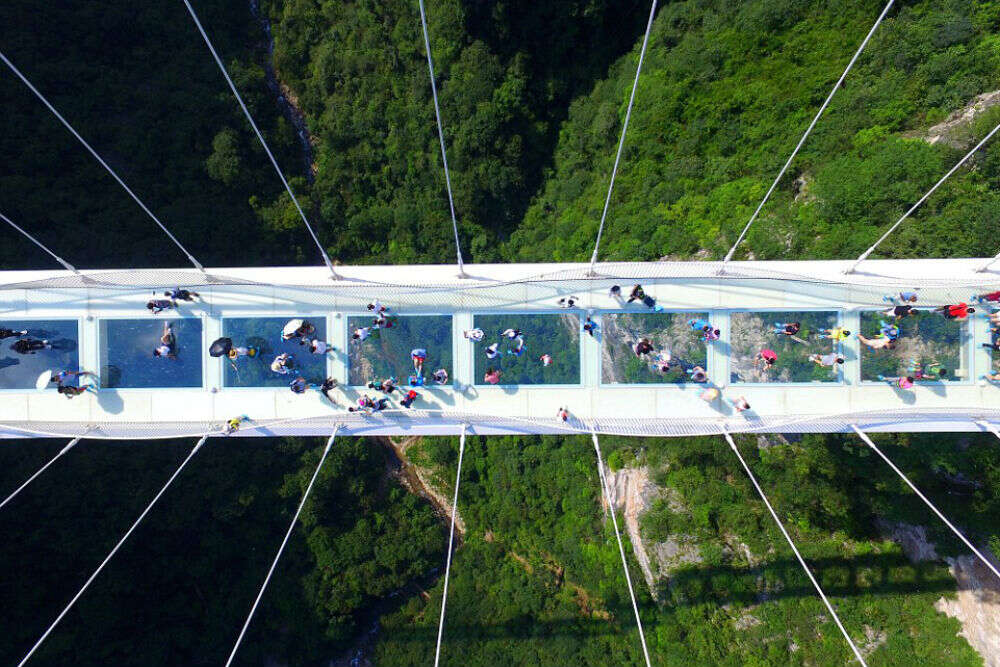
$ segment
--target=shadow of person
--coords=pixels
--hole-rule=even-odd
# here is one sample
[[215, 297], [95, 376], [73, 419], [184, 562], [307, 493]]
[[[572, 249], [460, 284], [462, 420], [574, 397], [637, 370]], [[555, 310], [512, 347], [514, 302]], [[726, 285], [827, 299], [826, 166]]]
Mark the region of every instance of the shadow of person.
[[111, 414], [120, 414], [124, 408], [124, 403], [122, 398], [117, 390], [109, 388], [103, 388], [96, 394], [98, 404], [104, 412]]
[[20, 360], [15, 358], [9, 357], [0, 358], [0, 369], [6, 368], [20, 364]]

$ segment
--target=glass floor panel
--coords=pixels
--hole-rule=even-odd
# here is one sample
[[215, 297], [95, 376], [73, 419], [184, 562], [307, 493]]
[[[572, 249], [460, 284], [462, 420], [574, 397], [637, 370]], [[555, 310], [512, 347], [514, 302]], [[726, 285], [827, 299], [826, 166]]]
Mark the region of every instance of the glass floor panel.
[[[686, 370], [695, 366], [707, 367], [707, 344], [700, 333], [692, 329], [688, 322], [692, 319], [707, 319], [707, 313], [603, 313], [602, 318], [602, 328], [596, 333], [602, 338], [602, 382], [606, 384], [631, 383], [685, 383], [690, 378]], [[651, 355], [640, 358], [635, 355], [632, 345], [641, 338], [649, 338], [655, 350]], [[653, 365], [657, 353], [669, 351], [671, 355], [670, 369], [665, 373]]]
[[874, 349], [863, 345], [861, 349], [861, 378], [865, 381], [879, 381], [879, 375], [886, 377], [912, 376], [918, 363], [923, 372], [937, 374], [936, 369], [940, 367], [946, 370], [946, 374], [938, 377], [943, 381], [954, 381], [968, 379], [963, 363], [962, 342], [964, 338], [965, 322], [945, 319], [941, 314], [927, 311], [918, 311], [916, 315], [906, 317], [898, 321], [879, 312], [862, 312], [861, 317], [862, 334], [868, 338], [874, 338], [880, 331], [882, 322], [898, 325], [899, 333], [894, 349]]
[[[488, 368], [499, 369], [502, 373], [499, 384], [504, 385], [535, 384], [579, 384], [581, 380], [580, 359], [580, 339], [582, 323], [579, 314], [526, 315], [522, 314], [506, 314], [502, 315], [475, 315], [474, 327], [484, 330], [485, 336], [483, 342], [475, 343], [475, 382], [480, 385], [485, 384], [484, 377]], [[525, 351], [520, 357], [510, 353], [515, 343], [501, 335], [508, 327], [522, 330], [525, 343]], [[498, 343], [502, 356], [494, 360], [487, 359], [484, 348], [493, 343]], [[552, 363], [546, 367], [539, 358], [546, 354], [552, 358]]]
[[[53, 347], [26, 354], [15, 352], [12, 346], [20, 337], [16, 336], [0, 339], [0, 389], [34, 389], [37, 379], [44, 371], [79, 370], [79, 328], [77, 320], [1, 320], [0, 328], [16, 331], [28, 330], [25, 338], [47, 341]], [[50, 384], [51, 391], [55, 391], [55, 384]]]
[[[203, 385], [202, 370], [203, 340], [201, 319], [191, 318], [173, 319], [116, 319], [100, 320], [99, 328], [101, 386], [108, 388], [166, 388], [199, 387]], [[152, 354], [160, 345], [165, 323], [171, 324], [176, 342], [176, 358], [157, 357]]]
[[[271, 370], [270, 365], [276, 356], [283, 353], [292, 354], [293, 366], [308, 382], [321, 384], [327, 376], [327, 358], [335, 353], [329, 350], [324, 354], [313, 354], [308, 346], [299, 344], [298, 340], [282, 341], [282, 331], [292, 317], [254, 318], [224, 318], [223, 323], [223, 336], [231, 338], [235, 347], [253, 348], [256, 354], [252, 356], [241, 356], [235, 359], [223, 358], [224, 376], [224, 387], [286, 387], [294, 378], [295, 374], [283, 375]], [[325, 317], [301, 317], [315, 327], [316, 331], [313, 337], [325, 342], [327, 333]]]
[[[832, 340], [821, 338], [821, 332], [836, 327], [838, 322], [838, 313], [834, 311], [767, 311], [763, 312], [732, 312], [730, 319], [731, 342], [730, 361], [730, 382], [735, 383], [787, 383], [836, 382], [841, 378], [838, 368], [821, 366], [809, 360], [811, 354], [826, 355], [838, 349]], [[754, 363], [763, 349], [770, 349], [776, 353], [776, 362], [766, 370]], [[796, 322], [801, 327], [796, 335], [789, 336], [775, 332], [778, 324], [783, 325]]]
[[411, 351], [417, 348], [425, 348], [427, 353], [423, 374], [427, 385], [432, 385], [431, 374], [442, 367], [452, 376], [452, 317], [448, 315], [422, 315], [398, 316], [393, 327], [372, 331], [372, 335], [363, 341], [349, 339], [355, 329], [372, 325], [373, 315], [348, 317], [349, 357], [349, 385], [362, 386], [371, 381], [382, 380], [392, 375], [400, 385], [406, 385], [408, 377], [414, 373]]

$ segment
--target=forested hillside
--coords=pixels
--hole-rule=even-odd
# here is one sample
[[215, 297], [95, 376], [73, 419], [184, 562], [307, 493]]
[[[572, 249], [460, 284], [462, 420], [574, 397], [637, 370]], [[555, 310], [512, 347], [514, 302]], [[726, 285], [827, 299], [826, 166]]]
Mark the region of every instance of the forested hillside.
[[[429, 0], [427, 8], [463, 249], [475, 261], [579, 260], [590, 256], [650, 5], [632, 0]], [[452, 262], [454, 252], [417, 5], [409, 0], [264, 0], [202, 0], [194, 5], [332, 256], [343, 263]], [[602, 246], [602, 259], [716, 258], [727, 250], [880, 10], [883, 0], [691, 0], [660, 3]], [[111, 163], [200, 260], [209, 265], [318, 264], [318, 255], [181, 3], [14, 2], [5, 7], [2, 49]], [[587, 438], [469, 438], [458, 507], [466, 527], [452, 565], [443, 665], [640, 665], [642, 658], [616, 546], [602, 507], [592, 448]], [[738, 254], [764, 258], [844, 257], [860, 252], [1000, 118], [996, 109], [943, 131], [942, 141], [925, 142], [930, 128], [1000, 84], [1000, 0], [899, 0], [863, 55]], [[42, 665], [219, 665], [225, 659], [321, 450], [317, 440], [211, 441], [31, 664]], [[358, 655], [380, 667], [429, 664], [434, 650], [447, 532], [441, 511], [403, 486], [392, 447], [373, 439], [338, 440], [239, 656], [241, 665], [326, 665]], [[681, 537], [697, 556], [648, 589], [631, 561], [655, 665], [843, 665], [849, 651], [725, 443], [719, 439], [606, 439], [610, 466], [647, 470], [662, 493], [641, 520], [648, 544]], [[850, 438], [811, 436], [796, 440], [740, 438], [742, 450], [873, 665], [980, 665], [982, 661], [934, 602], [956, 590], [942, 557], [963, 553], [902, 484]], [[7, 632], [0, 639], [0, 662], [14, 663], [121, 534], [193, 443], [83, 443], [0, 516]], [[16, 78], [1, 75], [0, 208], [78, 266], [179, 266], [183, 257]], [[986, 436], [887, 436], [878, 442], [979, 543], [1000, 551], [1000, 449]], [[891, 256], [994, 254], [1000, 213], [1000, 145], [993, 144], [953, 178], [881, 251]], [[454, 438], [413, 443], [407, 455], [449, 498], [458, 454]], [[20, 441], [0, 448], [5, 490], [17, 484], [58, 449]], [[939, 556], [914, 565], [879, 527], [881, 521], [925, 526]], [[272, 64], [285, 96], [305, 115], [312, 165], [265, 76]], [[49, 267], [48, 259], [12, 236], [0, 248], [2, 268]], [[265, 21], [275, 38], [271, 63]]]

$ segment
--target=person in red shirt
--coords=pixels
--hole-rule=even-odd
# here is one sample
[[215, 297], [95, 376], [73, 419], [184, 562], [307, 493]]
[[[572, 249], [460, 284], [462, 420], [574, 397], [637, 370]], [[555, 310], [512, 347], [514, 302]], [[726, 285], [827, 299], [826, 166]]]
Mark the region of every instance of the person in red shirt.
[[765, 348], [760, 351], [754, 363], [755, 367], [759, 367], [763, 372], [767, 372], [774, 364], [777, 358], [777, 354], [771, 349]]
[[935, 312], [939, 312], [947, 319], [953, 319], [962, 320], [967, 318], [969, 314], [976, 312], [974, 308], [970, 307], [965, 303], [961, 303], [954, 305], [946, 305], [935, 309]]

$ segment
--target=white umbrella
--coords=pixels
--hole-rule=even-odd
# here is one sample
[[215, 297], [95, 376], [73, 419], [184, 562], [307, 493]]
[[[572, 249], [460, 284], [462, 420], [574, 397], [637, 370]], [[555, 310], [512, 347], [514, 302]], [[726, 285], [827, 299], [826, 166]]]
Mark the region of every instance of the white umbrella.
[[292, 319], [284, 326], [283, 333], [284, 336], [293, 336], [298, 329], [303, 326], [304, 322], [302, 319]]
[[43, 390], [47, 388], [51, 382], [52, 374], [52, 370], [46, 370], [40, 374], [37, 379], [35, 385], [37, 390]]

